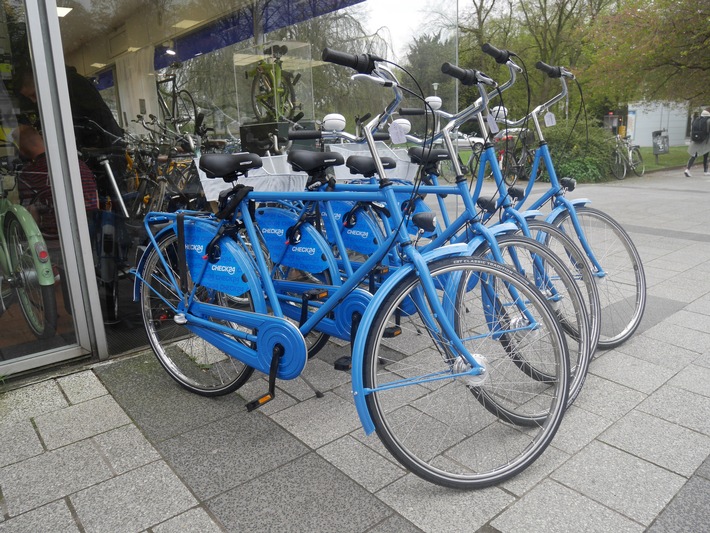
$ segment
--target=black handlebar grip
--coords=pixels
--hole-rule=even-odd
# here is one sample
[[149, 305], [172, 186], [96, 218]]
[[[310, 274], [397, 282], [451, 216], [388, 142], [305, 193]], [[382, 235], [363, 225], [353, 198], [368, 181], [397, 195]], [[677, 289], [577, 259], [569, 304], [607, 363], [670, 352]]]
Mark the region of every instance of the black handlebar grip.
[[562, 72], [561, 67], [554, 67], [547, 64], [541, 61], [538, 61], [535, 66], [540, 70], [547, 74], [551, 78], [562, 78]]
[[463, 85], [470, 86], [477, 84], [477, 80], [475, 71], [470, 69], [463, 69], [446, 61], [441, 68], [442, 73], [453, 77], [461, 81]]
[[382, 61], [380, 57], [370, 54], [361, 54], [357, 55], [325, 48], [322, 53], [322, 60], [328, 62], [351, 68], [362, 74], [370, 74], [374, 70], [376, 61]]
[[413, 115], [424, 115], [426, 114], [426, 110], [422, 108], [401, 108], [398, 110], [398, 114], [402, 116]]
[[482, 44], [482, 51], [487, 54], [493, 57], [498, 64], [506, 64], [510, 57], [510, 52], [506, 50], [502, 50], [498, 49], [489, 43]]
[[299, 130], [289, 130], [287, 135], [289, 140], [306, 140], [319, 139], [323, 136], [320, 131], [312, 130], [308, 130], [303, 129]]
[[387, 132], [377, 132], [373, 134], [373, 140], [378, 141], [386, 141], [390, 140], [390, 134]]

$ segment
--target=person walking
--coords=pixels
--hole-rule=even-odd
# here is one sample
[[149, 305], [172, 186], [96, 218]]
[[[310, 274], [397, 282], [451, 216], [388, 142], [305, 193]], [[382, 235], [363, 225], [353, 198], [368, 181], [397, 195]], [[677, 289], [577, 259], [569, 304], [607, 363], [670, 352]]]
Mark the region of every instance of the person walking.
[[694, 119], [691, 126], [691, 141], [688, 150], [690, 156], [684, 174], [687, 177], [692, 177], [690, 170], [698, 156], [703, 155], [703, 169], [705, 175], [710, 175], [709, 167], [710, 145], [710, 108], [706, 108], [701, 112], [700, 116]]

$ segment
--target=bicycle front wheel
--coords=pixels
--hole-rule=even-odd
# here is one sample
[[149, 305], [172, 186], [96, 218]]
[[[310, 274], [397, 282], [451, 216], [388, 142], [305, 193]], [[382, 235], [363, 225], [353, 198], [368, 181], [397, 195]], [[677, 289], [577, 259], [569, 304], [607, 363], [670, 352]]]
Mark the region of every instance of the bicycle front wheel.
[[[423, 293], [422, 278], [415, 272], [404, 278], [385, 298], [375, 317], [365, 346], [364, 383], [368, 391], [367, 404], [378, 434], [384, 445], [400, 463], [417, 475], [436, 484], [458, 488], [481, 488], [501, 482], [520, 472], [535, 461], [551, 441], [564, 413], [567, 396], [569, 364], [566, 344], [552, 310], [531, 284], [505, 266], [476, 258], [444, 258], [430, 264], [430, 274], [457, 333], [469, 352], [487, 370], [478, 377], [466, 373], [471, 367], [461, 355], [456, 355], [448, 338], [437, 326], [441, 319], [435, 317]], [[527, 375], [516, 361], [520, 356], [552, 378], [539, 380]], [[491, 290], [496, 301], [495, 312], [491, 312]], [[521, 308], [527, 311], [527, 318], [520, 314]]]
[[[149, 248], [144, 267], [140, 295], [142, 317], [150, 344], [159, 361], [171, 377], [190, 392], [205, 396], [217, 396], [231, 393], [243, 385], [251, 376], [253, 369], [209, 343], [176, 320], [173, 309], [177, 308], [182, 296], [170, 280], [171, 273], [179, 287], [181, 276], [190, 274], [181, 272], [178, 265], [178, 251], [177, 234], [168, 231], [158, 242], [158, 246]], [[197, 289], [197, 299], [219, 305], [252, 311], [252, 296], [250, 292], [239, 298], [201, 287]], [[237, 325], [224, 320], [212, 320], [236, 329]], [[165, 264], [161, 261], [161, 257], [165, 259]]]
[[18, 218], [11, 214], [6, 215], [5, 230], [9, 251], [9, 261], [13, 282], [22, 311], [28, 325], [35, 336], [41, 339], [49, 338], [55, 335], [57, 322], [57, 310], [55, 289], [54, 285], [40, 285], [32, 250], [28, 237]]
[[595, 259], [602, 268], [602, 273], [593, 269], [599, 292], [601, 318], [599, 347], [605, 349], [613, 348], [621, 344], [631, 336], [638, 327], [642, 319], [646, 301], [646, 280], [641, 259], [631, 239], [618, 222], [604, 212], [588, 207], [576, 207], [575, 211], [582, 230], [582, 235], [577, 235], [568, 211], [560, 214], [552, 223], [567, 234], [586, 240]]
[[630, 165], [635, 175], [639, 177], [643, 175], [645, 171], [645, 167], [641, 153], [639, 147], [633, 147], [630, 153]]
[[[544, 298], [548, 301], [559, 321], [566, 338], [570, 362], [570, 389], [568, 395], [568, 407], [572, 404], [581, 391], [592, 355], [592, 338], [589, 319], [582, 294], [575, 280], [560, 258], [543, 245], [533, 239], [517, 235], [504, 235], [497, 238], [499, 248], [504, 261], [517, 272], [532, 282]], [[553, 378], [536, 369], [534, 363], [517, 358], [521, 369], [536, 379], [545, 380]], [[494, 260], [488, 246], [487, 246], [476, 254]]]

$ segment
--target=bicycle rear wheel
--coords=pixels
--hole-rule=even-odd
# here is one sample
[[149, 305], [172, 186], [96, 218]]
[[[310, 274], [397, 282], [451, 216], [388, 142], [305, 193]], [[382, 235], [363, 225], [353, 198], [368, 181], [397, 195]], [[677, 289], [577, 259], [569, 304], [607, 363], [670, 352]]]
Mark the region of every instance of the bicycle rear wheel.
[[[453, 353], [450, 342], [440, 330], [423, 293], [421, 277], [414, 271], [389, 292], [376, 314], [365, 345], [364, 384], [369, 391], [367, 405], [379, 436], [385, 446], [400, 463], [417, 475], [436, 484], [458, 488], [481, 488], [501, 482], [520, 472], [535, 461], [551, 441], [564, 413], [567, 396], [569, 364], [566, 345], [557, 321], [548, 305], [531, 284], [505, 266], [480, 259], [456, 257], [441, 259], [430, 264], [430, 273], [459, 336], [468, 350], [487, 369], [483, 377], [465, 374], [470, 367], [464, 358]], [[520, 355], [554, 378], [543, 381], [532, 379], [513, 360]], [[487, 289], [495, 289], [500, 315], [484, 311], [484, 292], [478, 286], [483, 279]], [[523, 305], [536, 324], [524, 326], [516, 304]]]
[[645, 167], [641, 153], [639, 147], [633, 147], [630, 153], [630, 165], [635, 175], [639, 177], [643, 175], [645, 171]]
[[[141, 310], [146, 331], [151, 346], [159, 361], [171, 377], [190, 392], [205, 396], [217, 396], [231, 393], [247, 382], [254, 369], [212, 345], [175, 320], [175, 313], [170, 306], [177, 308], [181, 295], [170, 281], [169, 272], [179, 285], [182, 275], [190, 275], [179, 271], [177, 256], [177, 235], [169, 231], [158, 242], [158, 247], [149, 248], [143, 271], [143, 280], [140, 292]], [[245, 310], [253, 310], [251, 292], [237, 297], [200, 287], [196, 296], [202, 301]], [[223, 320], [211, 320], [235, 328], [236, 324]], [[165, 260], [167, 267], [161, 260], [161, 255]]]
[[55, 335], [57, 323], [57, 310], [55, 289], [54, 285], [40, 285], [32, 250], [27, 234], [17, 217], [10, 213], [6, 215], [5, 224], [5, 234], [7, 239], [9, 252], [9, 261], [13, 282], [23, 314], [30, 329], [35, 336], [41, 339], [49, 338]]
[[[599, 294], [601, 317], [599, 347], [605, 349], [613, 348], [621, 344], [630, 337], [638, 327], [642, 319], [646, 301], [646, 281], [641, 259], [631, 239], [618, 222], [604, 212], [588, 207], [575, 208], [583, 234], [596, 259], [603, 269], [603, 273], [594, 272]], [[579, 239], [571, 220], [569, 212], [564, 211], [552, 223], [569, 235]]]

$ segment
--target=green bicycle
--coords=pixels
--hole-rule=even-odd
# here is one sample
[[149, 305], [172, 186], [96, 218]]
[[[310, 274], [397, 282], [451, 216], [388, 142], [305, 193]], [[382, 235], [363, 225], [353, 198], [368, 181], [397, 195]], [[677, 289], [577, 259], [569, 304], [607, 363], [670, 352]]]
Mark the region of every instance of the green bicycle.
[[[12, 168], [10, 162], [4, 159], [0, 168], [0, 314], [18, 299], [25, 320], [36, 338], [45, 339], [55, 335], [57, 322], [57, 309], [55, 289], [55, 280], [49, 253], [45, 241], [37, 224], [30, 212], [21, 205], [13, 203], [9, 198], [9, 193], [16, 187], [16, 171]], [[6, 188], [7, 183], [13, 184]]]
[[296, 103], [295, 91], [294, 87], [300, 78], [300, 74], [293, 75], [293, 73], [283, 70], [283, 64], [282, 57], [288, 52], [288, 47], [284, 45], [273, 45], [263, 51], [267, 58], [258, 62], [254, 68], [246, 72], [247, 79], [252, 78], [251, 99], [252, 107], [258, 122], [275, 122], [283, 119], [292, 120], [297, 110], [302, 106]]

